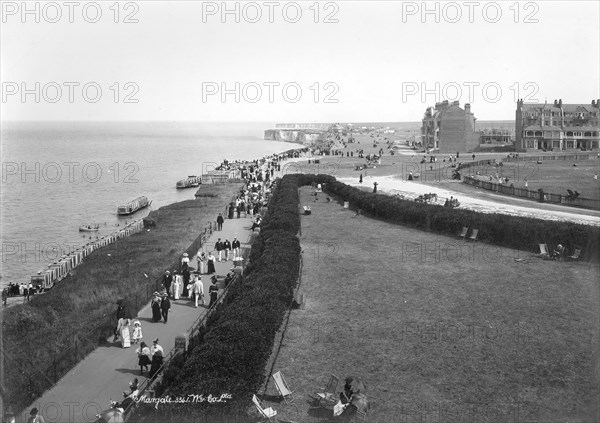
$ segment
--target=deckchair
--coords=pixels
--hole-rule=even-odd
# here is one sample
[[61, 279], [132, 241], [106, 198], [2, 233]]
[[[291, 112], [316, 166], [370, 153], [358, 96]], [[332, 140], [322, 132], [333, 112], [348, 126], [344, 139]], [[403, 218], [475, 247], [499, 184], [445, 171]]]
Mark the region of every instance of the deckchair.
[[273, 417], [277, 415], [277, 411], [270, 407], [266, 408], [265, 409], [263, 405], [261, 402], [255, 394], [253, 394], [253, 396], [252, 400], [257, 409], [258, 410], [260, 415], [265, 418], [269, 421], [273, 421]]
[[540, 253], [539, 254], [540, 257], [549, 257], [549, 252], [546, 244], [539, 244]]
[[463, 227], [461, 232], [458, 235], [459, 238], [465, 239], [466, 236], [468, 231], [468, 227]]
[[467, 238], [467, 240], [476, 241], [478, 233], [478, 229], [473, 229], [470, 237]]
[[575, 250], [572, 256], [567, 257], [568, 259], [573, 260], [578, 260], [581, 253], [581, 249], [575, 249]]
[[336, 375], [332, 374], [329, 381], [325, 387], [319, 388], [319, 392], [309, 396], [317, 405], [310, 408], [320, 408], [333, 407], [337, 401], [337, 395], [336, 391], [339, 379]]
[[289, 388], [280, 370], [272, 375], [277, 389], [282, 397], [287, 404], [291, 404], [294, 400], [293, 393]]

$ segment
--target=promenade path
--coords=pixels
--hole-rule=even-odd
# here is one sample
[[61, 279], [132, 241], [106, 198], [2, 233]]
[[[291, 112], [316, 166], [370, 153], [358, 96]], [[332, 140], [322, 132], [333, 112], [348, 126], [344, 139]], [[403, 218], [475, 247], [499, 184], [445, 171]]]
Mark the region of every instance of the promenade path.
[[[34, 406], [39, 409], [46, 422], [69, 423], [84, 423], [96, 421], [95, 415], [108, 407], [110, 400], [122, 401], [124, 391], [129, 391], [128, 383], [136, 377], [142, 383], [147, 377], [141, 375], [137, 364], [136, 345], [123, 349], [120, 343], [99, 346], [67, 374], [51, 389], [22, 412], [16, 422], [26, 422], [30, 411]], [[150, 347], [154, 339], [158, 338], [166, 356], [174, 347], [176, 335], [187, 331], [196, 320], [208, 311], [208, 290], [210, 283], [210, 276], [202, 275], [206, 305], [195, 309], [194, 302], [188, 299], [171, 300], [172, 307], [166, 324], [151, 322], [152, 311], [148, 303], [137, 315], [142, 324], [143, 339]], [[225, 219], [223, 230], [214, 232], [205, 244], [205, 251], [212, 251], [217, 238], [232, 240], [236, 236], [241, 243], [242, 251], [249, 247], [250, 229], [253, 219], [249, 216], [245, 218]], [[215, 266], [217, 275], [225, 275], [233, 266], [233, 262], [217, 262]], [[190, 266], [196, 267], [195, 257], [190, 257]]]

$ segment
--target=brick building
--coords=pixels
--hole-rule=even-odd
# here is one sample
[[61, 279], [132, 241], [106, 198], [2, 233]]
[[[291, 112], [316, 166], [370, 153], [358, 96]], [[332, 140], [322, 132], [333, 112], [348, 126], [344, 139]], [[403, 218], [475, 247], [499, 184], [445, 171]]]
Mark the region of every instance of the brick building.
[[517, 102], [515, 129], [516, 148], [520, 151], [535, 150], [535, 149], [558, 151], [573, 149], [590, 150], [599, 148], [599, 136], [600, 130], [599, 119], [600, 115], [599, 110], [600, 100], [592, 100], [590, 104], [563, 104], [562, 99], [555, 100], [553, 104], [525, 104], [522, 99]]
[[435, 107], [428, 107], [422, 121], [421, 136], [422, 146], [427, 149], [433, 149], [441, 153], [468, 152], [475, 150], [479, 145], [480, 133], [475, 131], [475, 123], [476, 119], [470, 109], [470, 104], [465, 104], [464, 109], [460, 108], [458, 100], [450, 103], [447, 100], [436, 104]]

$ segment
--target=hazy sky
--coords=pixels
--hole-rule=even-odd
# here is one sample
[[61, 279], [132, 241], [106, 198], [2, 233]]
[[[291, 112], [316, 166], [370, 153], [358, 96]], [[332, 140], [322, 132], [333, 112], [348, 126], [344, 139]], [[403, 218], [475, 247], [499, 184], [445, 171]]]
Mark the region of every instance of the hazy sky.
[[22, 2], [2, 1], [1, 48], [2, 120], [177, 120], [299, 122], [419, 121], [426, 107], [447, 98], [470, 103], [478, 120], [513, 119], [516, 98], [542, 102], [562, 98], [565, 103], [589, 103], [599, 96], [600, 9], [598, 1], [466, 2], [226, 2], [173, 1], [169, 2], [29, 2], [25, 11]]

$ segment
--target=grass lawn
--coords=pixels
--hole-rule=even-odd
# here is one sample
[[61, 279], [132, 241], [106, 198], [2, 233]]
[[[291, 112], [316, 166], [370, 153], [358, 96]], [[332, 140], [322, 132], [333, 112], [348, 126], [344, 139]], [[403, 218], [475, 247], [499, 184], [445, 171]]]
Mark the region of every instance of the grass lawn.
[[540, 188], [549, 193], [568, 195], [567, 189], [578, 191], [583, 198], [600, 199], [600, 180], [594, 178], [594, 174], [600, 174], [600, 160], [596, 159], [588, 160], [548, 160], [538, 164], [534, 162], [517, 162], [505, 163], [501, 168], [487, 167], [472, 168], [472, 174], [479, 170], [483, 175], [493, 176], [500, 171], [501, 176], [510, 178], [509, 183], [513, 183], [517, 188], [525, 188], [525, 179], [527, 179], [529, 190], [536, 191]]
[[[469, 243], [364, 217], [356, 217], [338, 203], [313, 202], [308, 188], [301, 188], [301, 204], [310, 204], [313, 214], [302, 217], [303, 269], [301, 287], [306, 303], [305, 308], [293, 311], [273, 371], [282, 371], [296, 398], [293, 405], [271, 404], [282, 417], [299, 422], [346, 421], [351, 415], [332, 418], [332, 411], [310, 410], [304, 397], [324, 386], [332, 373], [340, 377], [338, 392], [342, 390], [344, 377], [353, 376], [366, 382], [365, 394], [373, 401], [368, 420], [372, 422], [598, 422], [599, 268], [576, 262], [543, 261], [529, 254], [479, 243]], [[278, 395], [271, 379], [266, 394]]]

